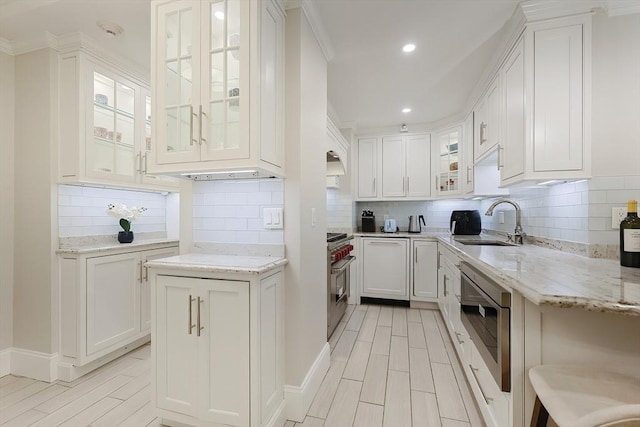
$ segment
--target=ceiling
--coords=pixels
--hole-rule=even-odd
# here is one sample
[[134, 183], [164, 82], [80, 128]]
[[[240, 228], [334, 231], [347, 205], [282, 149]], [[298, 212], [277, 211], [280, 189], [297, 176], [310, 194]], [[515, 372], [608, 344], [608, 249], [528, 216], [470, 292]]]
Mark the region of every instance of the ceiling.
[[[394, 126], [403, 123], [432, 123], [460, 113], [498, 44], [502, 27], [510, 17], [518, 1], [514, 0], [313, 0], [313, 5], [333, 55], [328, 66], [328, 92], [329, 102], [341, 123], [356, 128]], [[59, 36], [74, 32], [81, 32], [96, 40], [101, 47], [124, 57], [145, 70], [149, 70], [150, 48], [150, 15], [149, 0], [0, 0], [0, 37], [12, 41], [28, 40], [42, 36], [46, 32]], [[110, 38], [96, 26], [96, 21], [111, 21], [121, 26], [125, 31], [120, 37]], [[408, 55], [400, 50], [405, 43], [414, 43], [418, 48]], [[400, 111], [407, 106], [413, 110], [406, 114]]]

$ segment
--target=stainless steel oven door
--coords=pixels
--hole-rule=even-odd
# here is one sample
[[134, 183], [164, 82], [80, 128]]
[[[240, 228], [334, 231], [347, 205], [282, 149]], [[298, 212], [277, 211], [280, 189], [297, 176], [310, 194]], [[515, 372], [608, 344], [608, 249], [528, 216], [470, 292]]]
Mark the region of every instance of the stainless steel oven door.
[[348, 256], [331, 265], [331, 293], [333, 301], [336, 303], [342, 299], [346, 300], [350, 293], [350, 264], [355, 260], [355, 256]]
[[479, 286], [462, 272], [461, 277], [461, 320], [479, 352], [501, 390], [505, 392], [510, 392], [511, 379], [510, 374], [510, 308], [502, 306], [495, 301]]

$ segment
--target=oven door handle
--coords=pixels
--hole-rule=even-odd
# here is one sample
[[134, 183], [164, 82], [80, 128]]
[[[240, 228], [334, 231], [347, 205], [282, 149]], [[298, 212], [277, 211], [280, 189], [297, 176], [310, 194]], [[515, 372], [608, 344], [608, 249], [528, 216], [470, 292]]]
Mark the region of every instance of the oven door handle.
[[343, 258], [335, 263], [333, 267], [332, 265], [331, 271], [331, 274], [339, 274], [343, 272], [356, 258], [355, 256], [348, 256], [344, 258]]

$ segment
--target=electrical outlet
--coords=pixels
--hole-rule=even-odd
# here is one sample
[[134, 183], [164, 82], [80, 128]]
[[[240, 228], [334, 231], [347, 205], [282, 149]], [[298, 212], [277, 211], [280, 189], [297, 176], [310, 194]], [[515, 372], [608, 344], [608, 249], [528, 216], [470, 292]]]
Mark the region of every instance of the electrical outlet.
[[612, 229], [619, 229], [620, 223], [627, 215], [627, 208], [625, 207], [613, 207], [612, 210], [612, 218], [611, 225]]
[[498, 221], [500, 224], [504, 224], [505, 222], [505, 215], [503, 211], [499, 211], [498, 214]]

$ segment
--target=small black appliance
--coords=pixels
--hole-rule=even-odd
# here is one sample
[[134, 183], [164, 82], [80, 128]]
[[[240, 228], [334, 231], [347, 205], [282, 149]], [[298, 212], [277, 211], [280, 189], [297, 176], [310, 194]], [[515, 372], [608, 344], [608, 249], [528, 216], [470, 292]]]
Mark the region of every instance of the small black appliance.
[[450, 229], [453, 235], [480, 235], [482, 227], [480, 214], [478, 210], [455, 210], [451, 212], [450, 225]]

